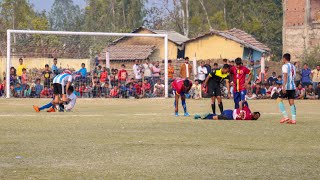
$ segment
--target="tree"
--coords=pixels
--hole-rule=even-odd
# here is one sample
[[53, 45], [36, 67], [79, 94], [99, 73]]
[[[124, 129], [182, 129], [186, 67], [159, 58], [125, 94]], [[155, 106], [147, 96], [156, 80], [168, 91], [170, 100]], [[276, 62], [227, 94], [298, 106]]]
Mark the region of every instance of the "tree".
[[73, 0], [55, 0], [52, 7], [50, 12], [49, 13], [49, 17], [50, 25], [52, 30], [65, 31], [79, 31], [83, 22], [83, 15], [81, 11], [79, 6], [73, 4]]

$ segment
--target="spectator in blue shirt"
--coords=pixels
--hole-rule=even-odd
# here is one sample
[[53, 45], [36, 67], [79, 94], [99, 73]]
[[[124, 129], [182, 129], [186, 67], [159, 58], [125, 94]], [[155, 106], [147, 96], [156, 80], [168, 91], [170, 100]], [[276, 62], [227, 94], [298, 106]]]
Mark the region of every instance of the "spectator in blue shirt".
[[87, 69], [85, 67], [85, 63], [82, 63], [81, 65], [81, 69], [77, 72], [80, 73], [82, 77], [87, 77]]
[[305, 63], [303, 68], [302, 71], [302, 78], [301, 83], [302, 81], [302, 87], [304, 87], [304, 88], [311, 84], [312, 84], [310, 76], [311, 74], [311, 70], [312, 69], [308, 68], [308, 64], [306, 63]]
[[277, 83], [275, 82], [279, 79], [277, 79], [276, 72], [273, 72], [271, 77], [269, 77], [267, 81], [270, 86], [271, 86], [275, 83]]
[[54, 77], [59, 74], [59, 70], [57, 66], [57, 58], [54, 58], [52, 67], [53, 77]]
[[16, 95], [15, 93], [15, 97], [22, 97], [22, 90], [23, 90], [20, 84], [21, 83], [17, 83], [15, 88], [14, 88]]
[[40, 94], [43, 89], [43, 87], [40, 83], [40, 79], [37, 79], [36, 82], [35, 88], [35, 92], [37, 97], [40, 97]]

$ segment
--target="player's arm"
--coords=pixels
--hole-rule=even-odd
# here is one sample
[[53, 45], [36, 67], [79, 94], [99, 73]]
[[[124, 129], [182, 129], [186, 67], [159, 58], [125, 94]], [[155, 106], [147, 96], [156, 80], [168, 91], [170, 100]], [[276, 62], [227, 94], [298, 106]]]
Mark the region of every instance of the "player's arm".
[[224, 81], [226, 81], [226, 85], [228, 93], [227, 94], [229, 99], [231, 97], [230, 86], [230, 82], [229, 78]]
[[283, 93], [286, 93], [286, 86], [288, 79], [288, 75], [287, 77], [288, 71], [288, 70], [286, 66], [283, 66], [282, 68], [283, 76], [283, 80], [282, 89]]
[[209, 74], [205, 80], [204, 85], [204, 87], [206, 87], [210, 78], [214, 75], [215, 71], [214, 69], [213, 71], [209, 73]]

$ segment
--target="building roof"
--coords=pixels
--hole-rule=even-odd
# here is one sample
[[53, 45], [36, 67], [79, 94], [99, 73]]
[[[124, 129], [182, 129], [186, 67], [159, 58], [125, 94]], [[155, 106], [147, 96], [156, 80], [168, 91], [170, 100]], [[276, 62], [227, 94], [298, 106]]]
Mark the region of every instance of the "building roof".
[[112, 46], [108, 46], [104, 51], [104, 55], [107, 50], [109, 52], [110, 60], [144, 60], [146, 59], [153, 53], [155, 46], [147, 45], [110, 45]]
[[[185, 42], [189, 40], [189, 38], [175, 31], [159, 30], [155, 30], [149, 29], [145, 27], [142, 26], [132, 31], [131, 33], [136, 33], [142, 30], [147, 30], [151, 32], [151, 33], [158, 34], [168, 34], [168, 40], [178, 45], [182, 45]], [[127, 37], [122, 37], [112, 42], [115, 43], [116, 43], [126, 38]]]
[[226, 33], [227, 33], [236, 37], [244, 41], [245, 42], [250, 44], [260, 49], [262, 49], [266, 51], [270, 52], [270, 48], [265, 45], [262, 43], [258, 41], [251, 35], [242, 30], [234, 28], [232, 29], [227, 31]]
[[[210, 32], [200, 36], [196, 37], [185, 42], [186, 43], [194, 41], [208, 36], [215, 35], [226, 38], [227, 39], [234, 41], [244, 46], [245, 47], [250, 48], [263, 53], [263, 52], [270, 51], [270, 50], [268, 47], [257, 41], [250, 35], [252, 38], [248, 38], [247, 36], [240, 36], [238, 37], [232, 34], [237, 34], [232, 31], [232, 33], [228, 31], [223, 31], [211, 30]], [[253, 38], [256, 42], [254, 44], [248, 43], [252, 41], [254, 41], [251, 39]], [[249, 39], [252, 40], [247, 42], [244, 40], [247, 40]], [[260, 43], [258, 47], [257, 44], [259, 43]], [[243, 38], [246, 37], [247, 37], [247, 39]], [[248, 35], [250, 34], [245, 33]], [[242, 32], [246, 33], [243, 31], [242, 31]], [[263, 45], [263, 49], [262, 47]]]

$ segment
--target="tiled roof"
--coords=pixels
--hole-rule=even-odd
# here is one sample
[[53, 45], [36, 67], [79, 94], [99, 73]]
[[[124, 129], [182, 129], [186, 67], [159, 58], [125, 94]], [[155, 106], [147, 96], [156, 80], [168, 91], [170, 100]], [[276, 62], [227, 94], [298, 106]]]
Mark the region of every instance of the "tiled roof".
[[[270, 49], [261, 43], [260, 44], [260, 46], [257, 46], [248, 42], [247, 42], [240, 38], [234, 35], [228, 31], [223, 31], [211, 30], [210, 32], [200, 36], [194, 38], [187, 41], [186, 42], [186, 43], [191, 42], [193, 41], [207, 36], [214, 35], [220, 36], [230, 40], [232, 40], [239, 43], [240, 44], [248, 48], [250, 48], [260, 52], [263, 52], [270, 51]], [[261, 46], [262, 44], [264, 47], [263, 49]], [[256, 41], [257, 42], [259, 43], [260, 42]]]
[[[189, 38], [175, 31], [159, 30], [152, 30], [142, 26], [132, 31], [131, 33], [137, 33], [139, 31], [144, 29], [149, 31], [155, 34], [168, 34], [168, 40], [178, 45], [180, 45], [189, 40]], [[128, 38], [126, 37], [122, 37], [112, 42], [115, 43], [116, 43], [122, 40]]]
[[158, 30], [157, 30], [149, 30], [157, 34], [168, 34], [168, 38], [170, 41], [175, 42], [175, 43], [180, 45], [181, 44], [189, 40], [189, 38], [175, 31]]
[[146, 59], [153, 53], [155, 46], [145, 45], [111, 45], [113, 46], [108, 46], [104, 51], [105, 54], [106, 50], [109, 52], [110, 60], [144, 60]]
[[243, 41], [252, 45], [253, 46], [258, 47], [256, 48], [262, 49], [266, 51], [270, 51], [270, 48], [265, 45], [262, 43], [258, 41], [251, 35], [242, 30], [234, 28], [225, 32], [227, 33], [238, 38]]

